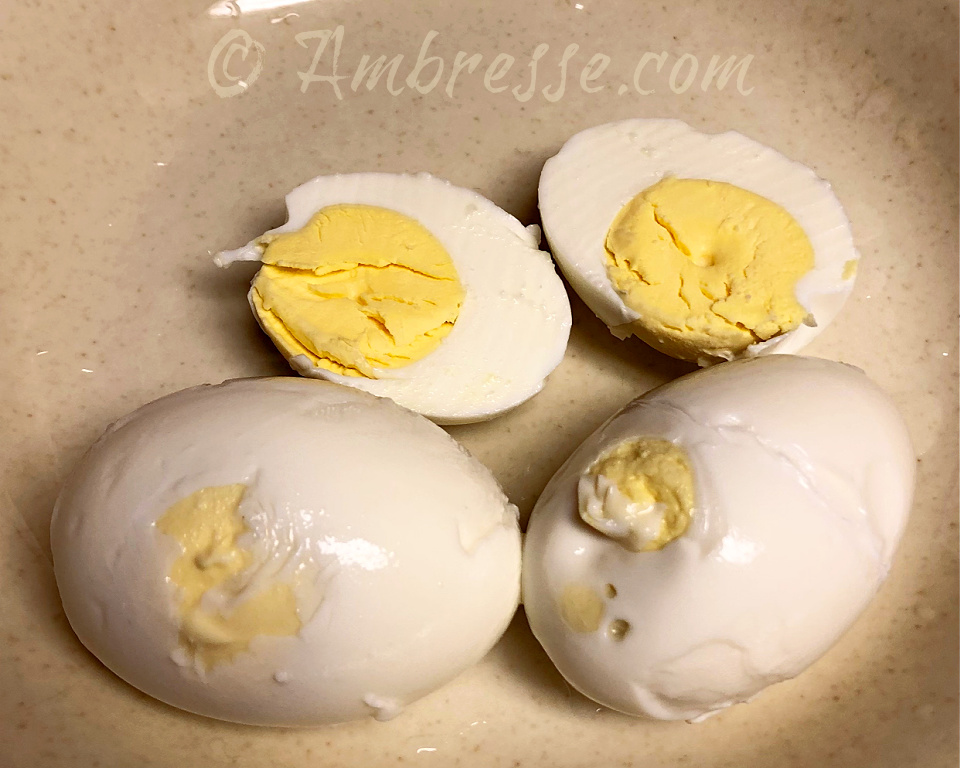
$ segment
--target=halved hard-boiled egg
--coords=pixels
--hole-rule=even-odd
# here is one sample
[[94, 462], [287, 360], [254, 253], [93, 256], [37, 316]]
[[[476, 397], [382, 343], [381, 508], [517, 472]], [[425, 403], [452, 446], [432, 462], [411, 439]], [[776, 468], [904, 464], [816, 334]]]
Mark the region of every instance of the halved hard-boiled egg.
[[532, 512], [524, 545], [523, 602], [533, 632], [569, 683], [595, 701], [625, 713], [659, 719], [697, 719], [754, 696], [767, 686], [798, 674], [825, 652], [856, 619], [886, 577], [912, 501], [915, 459], [903, 420], [888, 397], [857, 368], [820, 359], [776, 355], [721, 364], [671, 382], [633, 401], [588, 438], [551, 479]]
[[539, 184], [539, 203], [545, 233], [555, 258], [574, 290], [617, 337], [634, 335], [664, 353], [703, 365], [755, 354], [798, 351], [834, 319], [852, 289], [858, 258], [848, 220], [831, 187], [806, 167], [738, 133], [704, 134], [677, 120], [634, 119], [597, 126], [574, 135], [544, 167]]
[[515, 407], [537, 393], [563, 356], [572, 319], [565, 290], [548, 254], [539, 250], [539, 229], [526, 227], [482, 196], [426, 174], [407, 175], [360, 173], [318, 177], [294, 189], [286, 198], [289, 221], [238, 250], [220, 253], [217, 260], [222, 266], [241, 259], [263, 262], [247, 296], [258, 322], [296, 371], [387, 397], [440, 423], [462, 423], [486, 419]]
[[437, 425], [389, 401], [333, 383], [293, 378], [240, 380], [182, 391], [146, 405], [113, 425], [83, 458], [61, 492], [53, 515], [51, 538], [56, 577], [67, 618], [83, 644], [112, 671], [147, 694], [188, 711], [241, 723], [289, 726], [336, 723], [370, 715], [384, 720], [482, 658], [504, 631], [517, 607], [520, 575], [520, 538], [516, 508], [506, 499], [491, 474]]

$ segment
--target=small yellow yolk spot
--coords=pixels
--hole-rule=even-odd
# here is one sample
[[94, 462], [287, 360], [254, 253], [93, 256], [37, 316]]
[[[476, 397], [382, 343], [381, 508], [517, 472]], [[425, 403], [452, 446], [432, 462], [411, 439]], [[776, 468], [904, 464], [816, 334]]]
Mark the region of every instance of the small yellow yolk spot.
[[727, 183], [695, 179], [666, 178], [641, 192], [620, 210], [606, 235], [607, 274], [624, 303], [641, 316], [635, 322], [616, 328], [618, 335], [634, 335], [671, 356], [696, 362], [708, 358], [729, 358], [753, 344], [793, 331], [808, 318], [808, 311], [796, 300], [796, 284], [814, 265], [814, 251], [803, 229], [784, 208], [752, 192]]
[[343, 204], [320, 209], [301, 230], [261, 238], [263, 266], [252, 282], [250, 298], [260, 325], [287, 359], [303, 354], [313, 365], [342, 375], [375, 378], [377, 369], [399, 368], [420, 359], [436, 349], [456, 323], [465, 293], [451, 258], [440, 242], [416, 220], [394, 211], [369, 205]]
[[564, 622], [574, 631], [584, 633], [594, 632], [600, 627], [605, 611], [605, 605], [600, 595], [590, 587], [580, 584], [568, 584], [563, 590], [560, 600], [560, 614]]
[[695, 499], [693, 471], [685, 452], [680, 446], [660, 438], [642, 437], [620, 443], [597, 459], [581, 477], [578, 486], [579, 512], [582, 519], [601, 533], [617, 540], [626, 549], [637, 552], [659, 550], [682, 535], [689, 527]]
[[[248, 530], [238, 511], [246, 486], [241, 484], [202, 488], [172, 505], [156, 522], [159, 531], [176, 539], [183, 552], [173, 563], [169, 577], [178, 590], [180, 646], [190, 659], [206, 668], [230, 661], [248, 648], [250, 641], [257, 635], [292, 636], [300, 631], [301, 623], [297, 613], [295, 595], [290, 584], [276, 583], [256, 591], [245, 584], [243, 577], [254, 563], [254, 553], [240, 546], [237, 539]], [[204, 606], [204, 597], [216, 595], [230, 610], [225, 610]]]

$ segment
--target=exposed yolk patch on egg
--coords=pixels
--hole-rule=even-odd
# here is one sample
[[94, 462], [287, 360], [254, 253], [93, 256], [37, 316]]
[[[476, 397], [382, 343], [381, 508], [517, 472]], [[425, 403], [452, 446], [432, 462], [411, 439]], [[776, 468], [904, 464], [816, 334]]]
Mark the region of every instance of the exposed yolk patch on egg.
[[605, 605], [601, 596], [590, 587], [580, 584], [572, 583], [565, 587], [560, 599], [560, 614], [564, 622], [574, 631], [584, 633], [594, 632], [600, 627], [605, 611]]
[[[257, 635], [288, 636], [297, 634], [301, 627], [292, 586], [284, 583], [275, 583], [263, 589], [253, 590], [244, 581], [243, 575], [254, 563], [254, 553], [239, 546], [239, 537], [249, 530], [237, 511], [247, 486], [241, 484], [202, 488], [171, 506], [156, 522], [159, 531], [176, 539], [184, 552], [173, 563], [169, 577], [178, 590], [180, 628], [179, 639], [182, 650], [194, 661], [207, 668], [229, 661], [248, 648], [250, 641]], [[222, 604], [231, 606], [228, 611], [211, 609], [203, 605], [205, 595], [214, 593], [222, 599]]]
[[673, 356], [697, 362], [704, 354], [729, 358], [751, 345], [794, 330], [809, 317], [795, 296], [796, 283], [814, 267], [814, 251], [803, 229], [784, 208], [754, 193], [727, 183], [695, 179], [666, 178], [637, 195], [620, 210], [606, 235], [607, 274], [624, 303], [641, 317], [622, 329]]
[[659, 550], [682, 535], [689, 526], [695, 499], [693, 471], [685, 451], [678, 445], [660, 438], [642, 437], [620, 443], [597, 459], [580, 478], [578, 484], [578, 503], [580, 517], [588, 524], [602, 533], [617, 540], [626, 549], [637, 552]]
[[440, 242], [416, 220], [391, 210], [367, 205], [343, 204], [323, 208], [299, 231], [261, 238], [263, 265], [253, 281], [250, 298], [262, 327], [287, 359], [304, 354], [315, 366], [343, 375], [376, 378], [375, 369], [399, 368], [432, 353], [454, 326], [465, 294], [451, 258]]

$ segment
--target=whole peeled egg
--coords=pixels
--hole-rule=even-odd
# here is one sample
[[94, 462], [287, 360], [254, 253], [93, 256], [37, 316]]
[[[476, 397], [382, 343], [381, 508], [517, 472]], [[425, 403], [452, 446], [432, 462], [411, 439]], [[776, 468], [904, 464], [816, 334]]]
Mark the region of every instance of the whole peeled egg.
[[831, 647], [862, 612], [886, 576], [910, 509], [916, 463], [904, 422], [889, 398], [857, 368], [821, 359], [778, 355], [724, 363], [668, 383], [630, 403], [586, 440], [551, 479], [532, 512], [524, 545], [523, 601], [532, 630], [567, 682], [595, 701], [625, 713], [659, 719], [697, 719], [752, 697], [769, 685], [796, 676]]
[[299, 375], [329, 380], [391, 399], [444, 425], [485, 420], [516, 407], [536, 394], [563, 357], [571, 325], [571, 312], [565, 289], [548, 254], [539, 249], [540, 229], [524, 225], [478, 193], [426, 174], [355, 173], [315, 177], [287, 194], [288, 221], [241, 248], [217, 255], [221, 267], [236, 261], [262, 262], [247, 297], [258, 323]]
[[296, 378], [238, 380], [181, 391], [148, 404], [114, 424], [80, 461], [58, 498], [50, 531], [56, 577], [67, 618], [82, 643], [114, 673], [149, 695], [191, 712], [241, 723], [289, 726], [336, 723], [370, 715], [384, 720], [477, 662], [497, 641], [515, 612], [519, 595], [520, 537], [516, 513], [489, 472], [435, 424], [386, 400], [332, 383]]
[[847, 216], [829, 184], [805, 166], [737, 132], [704, 134], [675, 119], [631, 119], [593, 127], [576, 134], [544, 165], [539, 184], [539, 204], [545, 234], [559, 267], [584, 302], [620, 338], [634, 335], [661, 352], [702, 365], [773, 352], [796, 353], [832, 322], [852, 290], [859, 258]]

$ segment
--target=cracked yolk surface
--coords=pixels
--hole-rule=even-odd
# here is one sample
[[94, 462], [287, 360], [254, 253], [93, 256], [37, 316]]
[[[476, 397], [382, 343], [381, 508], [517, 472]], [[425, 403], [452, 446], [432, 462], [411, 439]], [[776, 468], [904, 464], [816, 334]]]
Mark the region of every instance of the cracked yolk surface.
[[808, 313], [796, 298], [796, 283], [815, 266], [812, 245], [801, 227], [785, 209], [767, 199], [734, 185], [710, 180], [666, 178], [637, 195], [620, 210], [607, 233], [605, 242], [608, 276], [626, 305], [641, 315], [639, 319], [618, 330], [637, 336], [673, 357], [695, 361], [705, 357], [731, 357], [753, 344], [792, 331], [808, 319]]
[[398, 368], [420, 359], [432, 352], [452, 329], [464, 298], [464, 291], [451, 258], [441, 243], [416, 220], [392, 210], [367, 205], [343, 204], [320, 209], [300, 231], [261, 237], [263, 266], [252, 282], [250, 299], [262, 328], [287, 358], [304, 355], [316, 366], [343, 375], [376, 378], [376, 370]]

